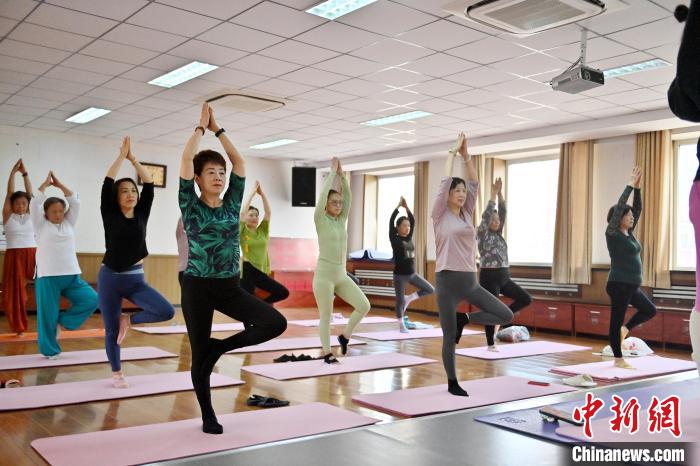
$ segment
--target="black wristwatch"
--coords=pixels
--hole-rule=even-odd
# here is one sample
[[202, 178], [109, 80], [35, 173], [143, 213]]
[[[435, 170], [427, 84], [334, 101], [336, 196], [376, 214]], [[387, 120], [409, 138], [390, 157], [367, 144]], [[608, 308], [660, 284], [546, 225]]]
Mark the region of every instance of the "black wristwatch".
[[215, 137], [217, 137], [218, 138], [221, 134], [225, 132], [225, 129], [224, 128], [220, 128], [219, 130], [215, 132]]

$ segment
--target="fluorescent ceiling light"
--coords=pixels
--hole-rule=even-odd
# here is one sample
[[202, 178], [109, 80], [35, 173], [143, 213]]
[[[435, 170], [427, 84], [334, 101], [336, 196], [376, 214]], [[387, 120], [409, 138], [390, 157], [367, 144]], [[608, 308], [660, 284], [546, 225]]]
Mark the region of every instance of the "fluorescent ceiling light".
[[156, 78], [147, 83], [169, 88], [170, 88], [214, 70], [218, 68], [218, 66], [208, 64], [195, 61]]
[[328, 0], [306, 10], [306, 12], [331, 20], [337, 19], [337, 18], [356, 10], [373, 3], [378, 0]]
[[385, 117], [377, 119], [366, 121], [361, 123], [362, 125], [371, 126], [381, 126], [389, 124], [411, 120], [425, 117], [433, 115], [431, 113], [423, 111], [414, 111], [412, 112], [404, 113]]
[[297, 140], [287, 139], [281, 139], [265, 143], [257, 144], [249, 147], [252, 149], [257, 149], [259, 150], [272, 148], [286, 145], [295, 143], [299, 142]]
[[83, 124], [91, 121], [107, 114], [111, 112], [111, 110], [104, 109], [92, 107], [75, 114], [64, 121], [75, 123]]
[[671, 66], [671, 64], [661, 59], [654, 59], [651, 60], [604, 70], [605, 79], [619, 77], [628, 74]]

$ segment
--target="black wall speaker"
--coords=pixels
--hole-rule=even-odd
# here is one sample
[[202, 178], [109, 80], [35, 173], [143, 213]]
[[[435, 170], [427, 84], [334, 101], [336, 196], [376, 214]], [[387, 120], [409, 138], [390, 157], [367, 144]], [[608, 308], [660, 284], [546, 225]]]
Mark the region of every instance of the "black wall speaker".
[[316, 200], [316, 167], [292, 167], [292, 206], [314, 207]]

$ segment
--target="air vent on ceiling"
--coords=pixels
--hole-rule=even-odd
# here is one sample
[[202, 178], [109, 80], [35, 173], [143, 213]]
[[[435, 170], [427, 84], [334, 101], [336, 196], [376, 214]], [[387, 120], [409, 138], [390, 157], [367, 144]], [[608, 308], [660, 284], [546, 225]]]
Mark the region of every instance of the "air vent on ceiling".
[[221, 106], [240, 112], [264, 112], [273, 110], [284, 107], [287, 102], [283, 99], [266, 96], [256, 95], [246, 92], [235, 90], [223, 90], [210, 95], [204, 98], [205, 101], [218, 107]]
[[[587, 19], [607, 11], [606, 3], [599, 0], [457, 0], [441, 8], [456, 15], [503, 31], [515, 34], [532, 34], [567, 24]], [[611, 3], [620, 3], [615, 0]]]

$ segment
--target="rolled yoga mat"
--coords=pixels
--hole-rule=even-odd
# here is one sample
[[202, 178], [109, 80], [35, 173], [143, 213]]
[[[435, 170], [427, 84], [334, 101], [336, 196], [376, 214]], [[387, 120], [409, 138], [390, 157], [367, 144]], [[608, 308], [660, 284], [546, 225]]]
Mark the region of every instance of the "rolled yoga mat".
[[389, 414], [407, 417], [414, 417], [478, 407], [542, 396], [576, 391], [576, 388], [557, 384], [549, 384], [545, 386], [529, 384], [529, 380], [524, 378], [509, 376], [500, 376], [475, 380], [461, 381], [460, 385], [469, 393], [469, 397], [455, 396], [447, 392], [447, 384], [400, 390], [390, 392], [361, 395], [357, 395], [352, 398], [353, 402]]
[[623, 380], [630, 380], [692, 370], [697, 370], [696, 362], [662, 357], [653, 355], [625, 360], [636, 369], [617, 368], [613, 366], [613, 360], [575, 365], [555, 367], [550, 369], [550, 372], [565, 375], [589, 374], [594, 379], [599, 381], [608, 382]]
[[[173, 325], [171, 326], [154, 326], [132, 327], [130, 328], [133, 330], [149, 334], [183, 334], [187, 333], [186, 325]], [[239, 322], [234, 322], [230, 323], [221, 323], [213, 324], [211, 331], [214, 332], [219, 332], [240, 331], [244, 329], [243, 323]]]
[[321, 360], [301, 361], [282, 364], [278, 363], [258, 365], [242, 366], [241, 370], [277, 380], [285, 380], [341, 374], [419, 365], [437, 362], [436, 360], [418, 357], [400, 353], [381, 353], [375, 354], [337, 358], [341, 363], [328, 364]]
[[489, 351], [487, 346], [472, 348], [463, 348], [456, 350], [456, 354], [479, 359], [494, 360], [548, 354], [576, 351], [591, 350], [591, 347], [582, 346], [546, 341], [525, 341], [527, 342], [510, 343], [497, 345], [498, 351]]
[[[132, 376], [126, 377], [130, 388], [114, 388], [112, 384], [112, 378], [95, 380], [22, 387], [4, 390], [0, 395], [0, 411], [17, 410], [66, 405], [97, 401], [112, 400], [173, 392], [193, 390], [190, 372], [175, 372]], [[213, 373], [211, 377], [211, 387], [213, 388], [243, 384], [245, 382], [222, 375]]]
[[[314, 337], [277, 338], [257, 345], [236, 349], [227, 353], [228, 354], [248, 353], [257, 352], [277, 351], [321, 347], [320, 337]], [[367, 343], [359, 340], [351, 339], [348, 345], [361, 345]], [[331, 346], [341, 346], [334, 337], [331, 341]]]
[[194, 419], [80, 434], [53, 437], [35, 440], [30, 444], [49, 464], [56, 466], [115, 466], [127, 464], [141, 464], [187, 457], [319, 434], [375, 424], [378, 420], [322, 403], [310, 403], [267, 410], [248, 411], [217, 416], [219, 423], [223, 425], [224, 433], [220, 435], [205, 434], [201, 430], [201, 419]]
[[[104, 349], [98, 350], [91, 350], [68, 352], [64, 352], [59, 355], [58, 359], [49, 359], [40, 354], [8, 356], [0, 357], [0, 371], [5, 371], [19, 369], [54, 367], [100, 363], [106, 363], [108, 360]], [[171, 357], [177, 357], [177, 355], [154, 347], [129, 347], [121, 349], [121, 361], [152, 359]]]
[[[442, 337], [443, 336], [441, 328], [433, 328], [431, 329], [425, 329], [409, 330], [408, 333], [402, 333], [397, 330], [384, 331], [378, 332], [368, 332], [354, 333], [353, 336], [363, 338], [382, 341], [401, 340]], [[482, 331], [477, 331], [468, 329], [464, 329], [462, 333], [463, 336], [481, 334], [485, 333]]]
[[[398, 322], [396, 318], [390, 318], [378, 316], [369, 316], [371, 317], [366, 317], [361, 320], [360, 324], [394, 323]], [[309, 319], [307, 320], [289, 320], [288, 324], [307, 327], [318, 327], [320, 322], [319, 319]], [[350, 319], [343, 317], [331, 320], [330, 325], [346, 325]]]

